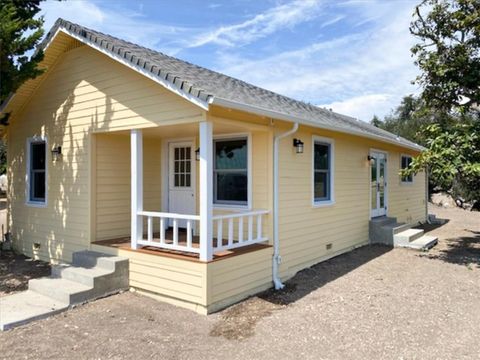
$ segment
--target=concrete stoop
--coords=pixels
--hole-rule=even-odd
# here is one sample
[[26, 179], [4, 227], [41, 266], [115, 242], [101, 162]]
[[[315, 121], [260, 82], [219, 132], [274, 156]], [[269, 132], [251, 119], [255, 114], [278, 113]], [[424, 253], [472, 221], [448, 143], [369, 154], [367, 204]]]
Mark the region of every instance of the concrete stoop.
[[396, 247], [403, 247], [418, 250], [428, 250], [437, 244], [438, 238], [433, 236], [425, 235], [423, 230], [411, 228], [411, 225], [402, 223], [398, 223], [396, 218], [384, 217], [379, 217], [371, 220], [369, 225], [370, 243], [379, 243]]
[[90, 251], [82, 251], [72, 254], [72, 265], [56, 265], [52, 267], [52, 272], [50, 277], [29, 280], [27, 291], [0, 298], [0, 330], [4, 331], [23, 324], [52, 315], [65, 310], [74, 305], [80, 304], [116, 293], [129, 288], [129, 264], [128, 259]]

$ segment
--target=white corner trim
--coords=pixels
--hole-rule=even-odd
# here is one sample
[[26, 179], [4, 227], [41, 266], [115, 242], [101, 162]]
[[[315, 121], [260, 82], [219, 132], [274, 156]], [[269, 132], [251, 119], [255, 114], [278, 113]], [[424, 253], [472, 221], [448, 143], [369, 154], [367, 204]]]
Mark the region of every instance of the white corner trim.
[[208, 111], [209, 107], [209, 102], [200, 99], [193, 95], [179, 89], [169, 82], [155, 75], [141, 67], [133, 64], [118, 54], [111, 52], [99, 46], [94, 42], [83, 37], [62, 27], [60, 27], [45, 48], [49, 46], [58, 33], [58, 32], [62, 32], [100, 52], [114, 60], [124, 65], [161, 85], [168, 90], [180, 96], [198, 106], [204, 110]]
[[[34, 136], [26, 139], [26, 163], [25, 186], [25, 205], [31, 207], [42, 208], [46, 208], [48, 205], [48, 165], [50, 161], [48, 148], [49, 149], [47, 137], [45, 136]], [[40, 141], [45, 142], [45, 201], [40, 201], [30, 200], [30, 186], [31, 178], [30, 176], [31, 144]]]
[[[312, 207], [317, 208], [335, 205], [335, 141], [333, 138], [323, 137], [315, 135], [312, 135], [311, 150], [311, 185]], [[315, 160], [314, 156], [315, 148], [315, 143], [319, 143], [328, 144], [330, 148], [330, 199], [326, 200], [315, 200], [315, 179], [314, 181], [315, 173]]]

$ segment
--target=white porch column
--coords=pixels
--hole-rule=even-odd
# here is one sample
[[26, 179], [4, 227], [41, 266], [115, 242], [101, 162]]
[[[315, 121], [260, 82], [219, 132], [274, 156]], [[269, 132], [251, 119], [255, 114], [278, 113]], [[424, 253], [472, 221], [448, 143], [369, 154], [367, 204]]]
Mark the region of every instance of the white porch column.
[[212, 209], [213, 197], [213, 189], [212, 180], [213, 172], [212, 167], [213, 155], [212, 132], [212, 122], [200, 122], [199, 126], [200, 148], [200, 260], [205, 261], [210, 261], [213, 257], [212, 230], [213, 225], [212, 220], [213, 213]]
[[143, 237], [143, 225], [142, 216], [138, 216], [138, 212], [143, 211], [143, 137], [142, 130], [136, 129], [132, 129], [131, 132], [131, 249], [137, 249], [137, 241]]

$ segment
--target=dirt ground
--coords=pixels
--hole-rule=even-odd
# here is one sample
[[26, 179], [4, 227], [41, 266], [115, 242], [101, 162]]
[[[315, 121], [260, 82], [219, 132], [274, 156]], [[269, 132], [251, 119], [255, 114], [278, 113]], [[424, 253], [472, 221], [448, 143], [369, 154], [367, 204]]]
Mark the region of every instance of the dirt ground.
[[15, 292], [26, 290], [28, 286], [28, 279], [36, 278], [50, 275], [50, 264], [40, 261], [34, 261], [22, 255], [17, 255], [10, 252], [0, 252], [0, 297], [11, 294]]
[[439, 245], [431, 251], [423, 253], [402, 249], [391, 249], [378, 246], [364, 247], [304, 270], [288, 282], [286, 290], [279, 292], [270, 291], [247, 300], [217, 314], [203, 316], [129, 292], [103, 299], [41, 321], [0, 334], [0, 359], [243, 359], [480, 359], [480, 256], [480, 213], [434, 207], [431, 211], [440, 217], [450, 219], [447, 224], [430, 230], [441, 238]]

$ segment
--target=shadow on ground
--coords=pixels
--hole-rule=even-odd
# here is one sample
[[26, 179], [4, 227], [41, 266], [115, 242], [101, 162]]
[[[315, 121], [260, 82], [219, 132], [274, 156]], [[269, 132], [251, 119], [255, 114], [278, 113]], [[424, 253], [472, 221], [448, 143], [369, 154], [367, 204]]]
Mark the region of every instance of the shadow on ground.
[[422, 254], [420, 256], [432, 259], [439, 260], [459, 265], [472, 266], [476, 266], [480, 268], [480, 231], [464, 230], [472, 234], [471, 236], [465, 236], [445, 239], [442, 244], [428, 253]]
[[0, 297], [14, 292], [26, 290], [28, 286], [28, 281], [31, 279], [50, 275], [51, 269], [50, 264], [42, 261], [36, 261], [22, 255], [16, 254], [10, 251], [0, 252]]
[[221, 336], [231, 340], [242, 340], [254, 335], [255, 326], [261, 319], [296, 302], [316, 290], [378, 257], [392, 250], [391, 247], [379, 245], [368, 245], [320, 263], [299, 272], [291, 279], [286, 282], [284, 290], [276, 291], [271, 289], [259, 294], [229, 308], [221, 313], [221, 318], [213, 327], [210, 333], [211, 336]]

